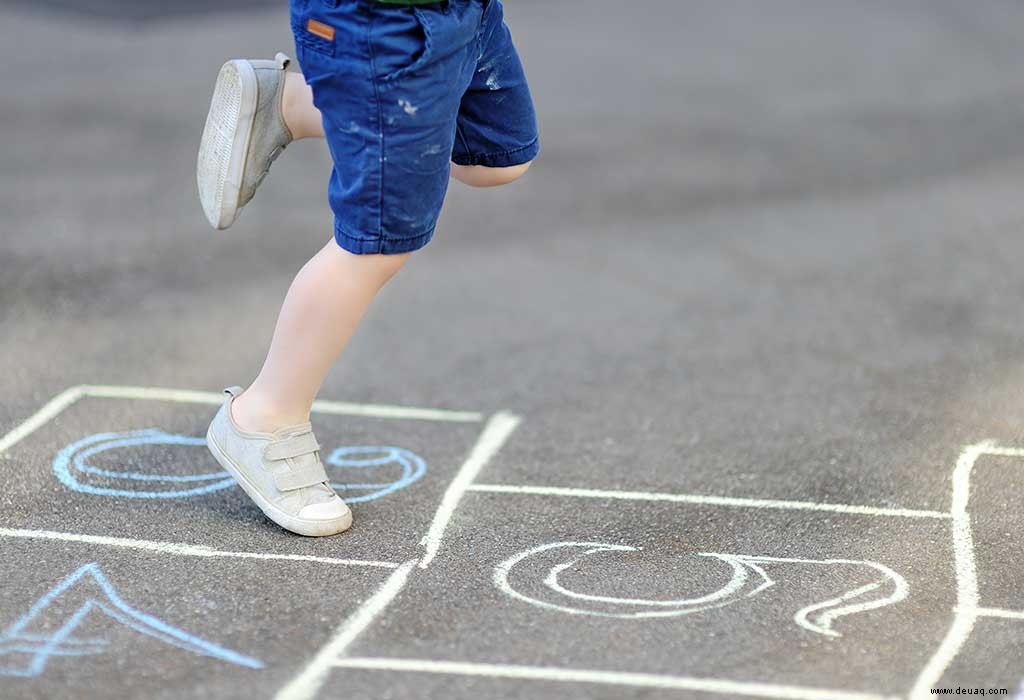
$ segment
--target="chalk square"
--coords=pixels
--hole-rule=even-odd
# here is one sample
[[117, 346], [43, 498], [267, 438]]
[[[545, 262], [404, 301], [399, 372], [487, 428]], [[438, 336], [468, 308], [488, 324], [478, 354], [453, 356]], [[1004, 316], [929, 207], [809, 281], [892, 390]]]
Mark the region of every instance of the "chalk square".
[[[293, 677], [332, 633], [337, 622], [353, 613], [390, 573], [389, 569], [289, 561], [242, 560], [167, 555], [79, 543], [6, 539], [3, 551], [15, 560], [36, 562], [32, 567], [4, 567], [0, 598], [0, 696], [26, 698], [71, 697], [77, 687], [102, 687], [107, 697], [172, 698], [188, 697], [261, 698]], [[325, 600], [326, 591], [344, 591]], [[86, 604], [90, 608], [75, 619]]]
[[1009, 689], [1010, 693], [1021, 690], [1024, 683], [1024, 620], [984, 618], [977, 622], [965, 644], [946, 670], [935, 687]]
[[[322, 402], [312, 419], [326, 462], [335, 457], [342, 466], [327, 469], [336, 484], [354, 487], [340, 491], [352, 504], [356, 522], [350, 531], [336, 538], [299, 538], [275, 526], [233, 485], [205, 449], [203, 435], [221, 397], [217, 394], [176, 390], [93, 387], [71, 398], [21, 436], [18, 427], [0, 442], [2, 471], [0, 475], [0, 527], [45, 530], [153, 540], [195, 543], [224, 549], [398, 561], [420, 554], [418, 543], [427, 530], [444, 491], [479, 434], [482, 417], [477, 413]], [[151, 481], [154, 474], [179, 481]], [[108, 473], [127, 474], [135, 478], [111, 477]]]
[[[970, 497], [968, 508], [971, 524], [978, 581], [980, 606], [1014, 610], [1024, 614], [1024, 535], [1024, 470], [1024, 457], [1014, 456], [981, 455], [975, 464], [970, 479]], [[1021, 621], [1021, 634], [1024, 635], [1024, 621]]]
[[[956, 600], [948, 521], [655, 502], [485, 493], [470, 491], [451, 524], [442, 551], [429, 570], [418, 573], [383, 616], [348, 650], [347, 656], [527, 666], [668, 676], [868, 693], [906, 693], [947, 630]], [[519, 593], [544, 599], [551, 591], [545, 582], [559, 566], [556, 586], [598, 598], [662, 601], [705, 596], [723, 588], [730, 579], [728, 562], [699, 553], [745, 555], [774, 582], [758, 593], [746, 596], [763, 581], [748, 570], [746, 588], [734, 603], [687, 614], [628, 618], [577, 614], [527, 603], [499, 589], [497, 572], [516, 555], [555, 543], [582, 543], [543, 553], [534, 569], [515, 564], [506, 578]], [[821, 563], [842, 560], [874, 562], [900, 574], [911, 595], [890, 605], [833, 619], [834, 636], [803, 627], [795, 621], [800, 610], [812, 609], [804, 619], [823, 627], [828, 613], [843, 604], [822, 605], [874, 581], [870, 566]], [[732, 629], [731, 654], [723, 658], [708, 641], [708, 630]], [[922, 623], [915, 612], [923, 608], [951, 610], [949, 618]], [[596, 603], [582, 607], [604, 613], [620, 613], [615, 604]], [[676, 522], [671, 534], [654, 523]], [[645, 607], [631, 604], [621, 609], [632, 614]], [[893, 590], [881, 588], [879, 599]], [[542, 557], [563, 550], [564, 556]]]

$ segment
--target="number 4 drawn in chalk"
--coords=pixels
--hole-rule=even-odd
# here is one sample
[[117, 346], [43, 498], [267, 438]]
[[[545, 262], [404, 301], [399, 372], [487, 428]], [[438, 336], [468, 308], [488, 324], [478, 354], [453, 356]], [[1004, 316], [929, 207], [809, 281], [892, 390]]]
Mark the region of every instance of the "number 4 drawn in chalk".
[[[109, 644], [106, 640], [97, 638], [77, 638], [72, 635], [92, 610], [98, 610], [125, 626], [170, 645], [192, 653], [255, 669], [264, 667], [261, 662], [191, 635], [129, 605], [122, 599], [103, 573], [97, 563], [93, 562], [80, 567], [34, 603], [28, 611], [0, 635], [0, 676], [36, 677], [42, 673], [52, 656], [83, 656], [103, 653]], [[82, 589], [87, 589], [84, 602], [67, 605], [66, 600]], [[4, 657], [18, 658], [26, 655], [28, 660], [20, 664], [3, 665]]]

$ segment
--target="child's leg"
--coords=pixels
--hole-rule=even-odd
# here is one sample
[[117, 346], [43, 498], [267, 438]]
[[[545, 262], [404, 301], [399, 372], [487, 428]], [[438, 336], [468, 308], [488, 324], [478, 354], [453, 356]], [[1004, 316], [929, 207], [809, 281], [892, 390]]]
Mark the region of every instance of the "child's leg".
[[[285, 74], [289, 59], [281, 53], [272, 61], [233, 60], [221, 68], [196, 167], [206, 217], [218, 228], [229, 226], [263, 180], [273, 160], [294, 138], [325, 137], [334, 163], [327, 195], [334, 214], [334, 238], [301, 269], [287, 294], [264, 367], [246, 392], [233, 387], [206, 434], [210, 451], [266, 515], [287, 529], [306, 535], [335, 535], [351, 525], [351, 512], [331, 487], [308, 419], [313, 400], [375, 295], [413, 252], [430, 242], [451, 176], [478, 187], [508, 183], [524, 173], [538, 150], [535, 117], [522, 69], [501, 16], [501, 0], [452, 0], [444, 6], [416, 10], [354, 0], [312, 4], [295, 1], [290, 6], [298, 56], [313, 88], [298, 74]], [[445, 36], [444, 51], [433, 52], [429, 36]]]
[[481, 49], [471, 81], [461, 100], [456, 127], [457, 136], [452, 155], [452, 176], [463, 183], [478, 187], [487, 187], [506, 184], [523, 175], [539, 152], [539, 145], [535, 111], [524, 71], [507, 25], [504, 21], [501, 0], [490, 0], [482, 22]]
[[324, 138], [324, 134], [322, 117], [321, 113], [314, 104], [312, 90], [301, 73], [291, 72], [286, 74], [282, 103], [282, 115], [295, 140], [306, 138]]
[[344, 250], [331, 240], [299, 272], [289, 290], [279, 316], [269, 352], [260, 374], [248, 389], [232, 403], [233, 416], [241, 428], [255, 432], [272, 432], [282, 427], [308, 421], [311, 405], [329, 370], [347, 343], [374, 296], [402, 265], [410, 254], [384, 255], [355, 255]]
[[518, 179], [524, 175], [530, 166], [530, 162], [504, 167], [493, 167], [481, 165], [461, 165], [453, 163], [451, 167], [451, 175], [457, 180], [467, 185], [475, 187], [493, 187], [508, 184]]

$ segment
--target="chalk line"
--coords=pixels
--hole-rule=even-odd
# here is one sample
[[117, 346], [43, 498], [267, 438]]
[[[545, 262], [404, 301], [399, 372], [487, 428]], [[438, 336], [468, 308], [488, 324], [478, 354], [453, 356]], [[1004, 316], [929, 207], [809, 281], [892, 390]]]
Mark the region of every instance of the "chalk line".
[[979, 454], [999, 456], [1024, 457], [1024, 448], [1015, 448], [995, 446], [988, 442], [984, 442], [976, 445], [979, 449]]
[[[106, 385], [77, 385], [69, 388], [57, 395], [31, 416], [0, 439], [0, 455], [5, 452], [53, 418], [82, 397], [122, 399], [157, 400], [184, 403], [195, 403], [216, 405], [222, 402], [224, 397], [222, 393], [168, 388]], [[482, 422], [483, 416], [478, 412], [455, 411], [375, 404], [362, 404], [323, 400], [316, 400], [313, 405], [312, 412], [339, 415], [353, 415], [385, 418], [456, 422]]]
[[969, 479], [976, 461], [981, 454], [1006, 454], [1007, 450], [998, 453], [990, 441], [964, 447], [955, 466], [952, 479], [952, 533], [957, 589], [957, 602], [953, 621], [945, 637], [918, 677], [910, 693], [910, 700], [922, 700], [931, 696], [931, 688], [938, 686], [944, 673], [969, 637], [976, 623], [979, 598], [970, 516], [967, 509], [969, 501]]
[[[384, 418], [458, 422], [481, 422], [484, 416], [477, 412], [456, 411], [377, 404], [368, 404], [321, 400], [315, 400], [312, 407], [312, 412], [340, 415], [353, 415]], [[221, 404], [225, 398], [223, 393], [152, 387], [97, 385], [84, 385], [78, 388], [87, 396], [99, 398], [109, 398], [155, 400], [189, 403]]]
[[0, 454], [4, 453], [14, 445], [51, 420], [73, 403], [83, 396], [82, 387], [71, 387], [54, 397], [35, 413], [1, 438], [0, 439]]
[[521, 420], [510, 413], [499, 412], [489, 419], [467, 458], [448, 487], [428, 532], [420, 543], [426, 550], [423, 560], [412, 559], [399, 566], [373, 595], [363, 603], [357, 611], [345, 621], [332, 638], [317, 654], [301, 673], [277, 693], [274, 700], [311, 700], [320, 689], [331, 669], [339, 665], [342, 655], [351, 643], [358, 637], [404, 588], [412, 571], [419, 562], [420, 568], [426, 568], [439, 549], [444, 532], [467, 487], [479, 472], [500, 448]]
[[275, 700], [309, 700], [315, 696], [332, 668], [337, 665], [341, 654], [372, 622], [390, 603], [404, 587], [411, 572], [418, 561], [413, 559], [402, 564], [389, 576], [381, 587], [369, 598], [339, 627], [330, 641], [324, 646], [298, 676], [276, 694]]
[[896, 700], [891, 697], [869, 693], [748, 682], [661, 675], [644, 673], [602, 671], [535, 666], [369, 657], [349, 657], [334, 662], [336, 667], [361, 669], [461, 675], [481, 677], [619, 685], [676, 690], [693, 690], [706, 692], [767, 698], [784, 698], [794, 700]]
[[982, 607], [975, 610], [975, 614], [979, 617], [987, 617], [1020, 620], [1024, 620], [1024, 611], [1018, 610], [1011, 610], [992, 608]]
[[708, 495], [626, 491], [540, 486], [495, 484], [473, 484], [468, 487], [469, 491], [525, 495], [562, 496], [607, 499], [657, 501], [750, 508], [817, 511], [859, 515], [947, 519], [951, 517], [949, 513], [939, 511], [892, 508], [798, 501], [709, 496]]
[[0, 537], [53, 540], [110, 546], [149, 551], [165, 554], [183, 556], [235, 558], [269, 560], [302, 561], [329, 564], [397, 569], [401, 565], [391, 562], [351, 559], [342, 559], [309, 555], [247, 552], [219, 550], [202, 545], [193, 545], [177, 543], [71, 533], [43, 530], [0, 528]]
[[467, 458], [448, 487], [427, 533], [420, 543], [425, 549], [425, 554], [420, 563], [420, 568], [427, 568], [439, 550], [445, 530], [461, 499], [480, 471], [502, 446], [521, 421], [519, 417], [506, 412], [498, 412], [489, 419]]

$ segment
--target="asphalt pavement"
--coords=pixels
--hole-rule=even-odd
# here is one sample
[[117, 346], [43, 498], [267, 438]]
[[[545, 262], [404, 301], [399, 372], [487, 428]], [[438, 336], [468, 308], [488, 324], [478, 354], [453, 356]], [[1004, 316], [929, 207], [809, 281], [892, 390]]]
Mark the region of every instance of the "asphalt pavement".
[[282, 298], [294, 274], [331, 234], [325, 191], [331, 162], [322, 142], [291, 145], [234, 228], [216, 233], [206, 225], [194, 188], [195, 156], [215, 74], [223, 60], [292, 49], [285, 4], [93, 2], [0, 2], [0, 584], [0, 698], [524, 698], [929, 698], [931, 688], [1024, 690], [1024, 71], [1024, 6], [995, 0], [894, 2], [510, 0], [505, 5], [538, 105], [543, 153], [525, 179], [494, 191], [452, 186], [436, 237], [384, 290], [323, 389], [313, 420], [334, 480], [354, 505], [351, 532], [322, 540], [298, 538], [273, 526], [220, 471], [201, 443], [222, 386], [247, 383], [259, 369]]

